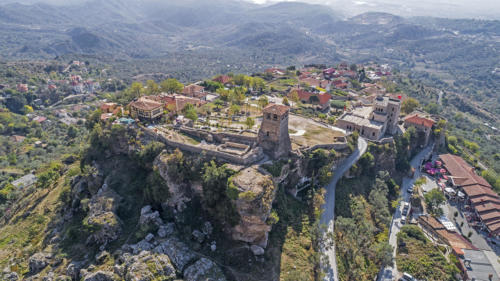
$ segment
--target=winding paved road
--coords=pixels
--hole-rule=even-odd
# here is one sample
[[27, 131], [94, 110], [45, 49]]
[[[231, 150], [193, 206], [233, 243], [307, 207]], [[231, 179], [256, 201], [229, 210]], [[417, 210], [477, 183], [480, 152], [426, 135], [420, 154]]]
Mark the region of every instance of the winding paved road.
[[408, 192], [408, 188], [414, 185], [415, 181], [419, 178], [421, 174], [420, 170], [420, 166], [422, 162], [425, 158], [428, 158], [434, 147], [432, 144], [425, 148], [420, 152], [412, 159], [410, 163], [413, 168], [415, 168], [415, 172], [412, 178], [407, 177], [403, 178], [403, 182], [401, 187], [401, 191], [402, 201], [398, 206], [393, 216], [390, 230], [389, 239], [389, 243], [393, 248], [393, 258], [394, 264], [383, 269], [377, 280], [380, 281], [390, 281], [397, 280], [402, 274], [397, 270], [395, 258], [396, 258], [397, 240], [397, 234], [401, 230], [402, 202], [409, 202], [411, 196]]
[[[326, 187], [327, 191], [324, 205], [322, 206], [323, 210], [320, 220], [321, 225], [327, 225], [327, 232], [334, 232], [335, 206], [335, 192], [337, 183], [350, 168], [351, 166], [355, 164], [366, 151], [367, 147], [367, 143], [363, 138], [359, 137], [358, 140], [358, 146], [356, 150], [333, 171], [333, 176], [330, 182]], [[338, 281], [335, 250], [335, 246], [333, 246], [322, 250], [322, 251], [328, 258], [329, 264], [322, 265], [325, 273], [326, 271], [325, 281]]]

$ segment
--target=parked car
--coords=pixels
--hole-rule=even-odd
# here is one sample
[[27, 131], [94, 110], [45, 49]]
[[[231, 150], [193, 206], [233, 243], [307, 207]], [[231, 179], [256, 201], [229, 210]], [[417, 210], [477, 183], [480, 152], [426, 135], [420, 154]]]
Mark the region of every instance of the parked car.
[[403, 216], [407, 216], [408, 214], [409, 208], [410, 206], [408, 202], [405, 202], [404, 205], [402, 213]]
[[406, 216], [403, 215], [401, 218], [401, 223], [402, 225], [406, 224]]
[[411, 275], [405, 272], [404, 274], [403, 272], [403, 277], [398, 280], [400, 281], [416, 281], [416, 279]]
[[408, 188], [408, 194], [411, 194], [409, 195], [413, 194], [413, 187], [414, 186]]

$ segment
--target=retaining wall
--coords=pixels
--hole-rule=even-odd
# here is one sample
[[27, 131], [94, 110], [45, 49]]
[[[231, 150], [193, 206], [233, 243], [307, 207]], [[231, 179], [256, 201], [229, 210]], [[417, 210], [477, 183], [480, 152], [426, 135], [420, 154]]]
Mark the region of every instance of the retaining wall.
[[262, 159], [264, 155], [260, 148], [256, 148], [245, 155], [241, 156], [225, 153], [226, 152], [217, 151], [187, 144], [171, 140], [160, 134], [156, 133], [151, 129], [141, 127], [142, 131], [150, 137], [164, 143], [168, 146], [180, 149], [180, 150], [190, 152], [196, 154], [203, 154], [217, 158], [217, 159], [226, 161], [232, 163], [242, 165], [249, 165], [254, 163]]

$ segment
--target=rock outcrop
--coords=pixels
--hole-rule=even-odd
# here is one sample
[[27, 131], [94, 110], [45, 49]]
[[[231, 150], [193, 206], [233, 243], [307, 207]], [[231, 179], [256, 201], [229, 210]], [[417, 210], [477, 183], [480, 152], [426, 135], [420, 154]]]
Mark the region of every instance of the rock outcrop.
[[187, 245], [182, 242], [178, 239], [174, 237], [172, 237], [159, 244], [158, 246], [154, 248], [153, 252], [160, 254], [166, 254], [170, 259], [178, 270], [182, 272], [186, 266], [198, 258], [198, 256], [187, 247]]
[[187, 281], [212, 280], [210, 281], [225, 281], [226, 279], [224, 275], [218, 266], [214, 262], [210, 260], [205, 258], [201, 258], [193, 264], [187, 268], [184, 272], [184, 280]]
[[274, 184], [270, 175], [265, 174], [259, 170], [257, 166], [252, 166], [241, 171], [232, 179], [233, 183], [238, 189], [239, 193], [239, 197], [235, 202], [236, 207], [241, 219], [239, 224], [234, 227], [231, 231], [233, 239], [247, 242], [258, 245], [265, 248], [267, 246], [268, 234], [271, 229], [271, 225], [266, 222], [270, 214], [272, 206], [276, 193], [276, 189]]
[[35, 274], [43, 270], [49, 263], [50, 255], [49, 255], [45, 253], [36, 253], [29, 258], [29, 270], [31, 274]]
[[86, 274], [83, 278], [83, 281], [112, 281], [119, 280], [119, 279], [115, 277], [115, 276], [112, 272], [106, 271], [99, 271], [95, 272]]
[[158, 254], [147, 251], [142, 251], [139, 255], [133, 256], [126, 256], [123, 267], [122, 276], [126, 281], [161, 280], [173, 280], [177, 274], [168, 256], [164, 254]]
[[166, 182], [169, 190], [170, 197], [166, 203], [168, 207], [172, 207], [180, 211], [186, 207], [186, 203], [191, 200], [189, 195], [190, 189], [188, 185], [184, 183], [179, 182], [173, 177], [169, 167], [171, 161], [172, 155], [165, 151], [158, 155], [154, 162], [154, 167], [157, 168], [160, 175]]
[[118, 216], [116, 214], [116, 210], [121, 199], [120, 196], [105, 184], [104, 184], [98, 192], [97, 194], [92, 197], [89, 203], [89, 211], [87, 217], [84, 219], [86, 224], [97, 230], [88, 238], [87, 243], [92, 243], [105, 244], [115, 240], [118, 238], [121, 232], [121, 228]]

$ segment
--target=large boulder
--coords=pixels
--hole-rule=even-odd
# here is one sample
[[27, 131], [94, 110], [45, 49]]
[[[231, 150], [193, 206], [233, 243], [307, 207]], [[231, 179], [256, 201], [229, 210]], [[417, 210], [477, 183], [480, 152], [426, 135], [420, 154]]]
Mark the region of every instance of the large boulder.
[[197, 259], [197, 255], [193, 252], [182, 242], [178, 238], [172, 237], [163, 242], [154, 248], [154, 252], [161, 254], [166, 254], [170, 259], [173, 263], [179, 272], [182, 272], [186, 266], [188, 264]]
[[159, 226], [163, 225], [163, 222], [158, 211], [153, 211], [151, 205], [146, 205], [148, 206], [144, 206], [141, 210], [141, 214], [139, 220], [139, 224], [142, 225], [154, 225]]
[[159, 238], [164, 238], [171, 235], [175, 232], [175, 224], [173, 223], [168, 223], [168, 224], [160, 226], [157, 233]]
[[143, 251], [139, 255], [131, 256], [125, 259], [125, 275], [121, 276], [127, 281], [141, 281], [164, 280], [173, 280], [176, 276], [175, 270], [168, 256], [164, 254], [160, 254]]
[[43, 270], [49, 263], [50, 255], [49, 255], [45, 253], [36, 253], [29, 258], [29, 270], [31, 274], [35, 274]]
[[97, 194], [92, 197], [89, 203], [89, 211], [87, 217], [84, 219], [86, 224], [95, 229], [95, 231], [88, 237], [87, 243], [91, 243], [94, 242], [98, 244], [106, 244], [117, 239], [121, 232], [121, 228], [119, 219], [116, 213], [121, 197], [105, 184], [104, 184]]
[[226, 279], [223, 273], [219, 267], [212, 261], [206, 258], [201, 258], [193, 264], [187, 268], [184, 272], [184, 280], [189, 281], [225, 281]]
[[256, 165], [242, 170], [237, 175], [233, 177], [233, 184], [238, 188], [239, 196], [235, 202], [236, 208], [240, 216], [240, 222], [231, 230], [232, 238], [238, 240], [258, 245], [265, 248], [267, 246], [268, 234], [271, 229], [271, 225], [266, 222], [271, 212], [273, 202], [275, 198], [277, 188], [275, 186], [270, 175], [268, 175], [260, 171]]
[[89, 273], [84, 276], [83, 281], [114, 281], [119, 280], [119, 279], [115, 277], [115, 276], [112, 272], [106, 271], [96, 271], [98, 272]]
[[2, 277], [3, 279], [1, 280], [10, 281], [15, 281], [20, 280], [19, 277], [19, 275], [15, 272], [9, 272], [11, 273], [7, 273]]

